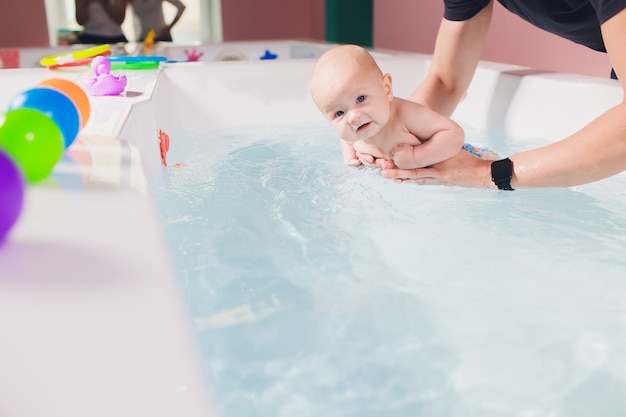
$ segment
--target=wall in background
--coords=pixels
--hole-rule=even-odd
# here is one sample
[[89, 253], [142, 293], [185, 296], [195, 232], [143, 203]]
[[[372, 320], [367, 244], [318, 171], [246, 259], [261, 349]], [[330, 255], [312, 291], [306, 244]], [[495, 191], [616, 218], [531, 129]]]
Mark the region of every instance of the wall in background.
[[[544, 32], [523, 21], [496, 4], [493, 20], [481, 59], [534, 67], [541, 69], [591, 75], [602, 77], [608, 76], [611, 67], [607, 56]], [[239, 40], [295, 38], [325, 40], [325, 0], [222, 0], [223, 40], [228, 41]], [[443, 10], [443, 0], [374, 0], [374, 47], [426, 53], [431, 53]], [[44, 0], [40, 0], [15, 0], [0, 13], [0, 47], [49, 46]]]
[[223, 41], [229, 41], [275, 39], [314, 39], [321, 40], [325, 39], [324, 18], [324, 0], [226, 0], [222, 0], [222, 15]]
[[[609, 77], [611, 66], [607, 55], [573, 43], [536, 28], [505, 9], [496, 1], [491, 25], [481, 59], [493, 61], [533, 67], [546, 70], [582, 74], [603, 77]], [[437, 32], [443, 13], [443, 0], [422, 0], [418, 1], [398, 0], [374, 0], [374, 47], [428, 53], [432, 53]]]
[[20, 0], [3, 2], [0, 14], [0, 47], [28, 47], [49, 46], [49, 40], [45, 6], [44, 1], [40, 0]]

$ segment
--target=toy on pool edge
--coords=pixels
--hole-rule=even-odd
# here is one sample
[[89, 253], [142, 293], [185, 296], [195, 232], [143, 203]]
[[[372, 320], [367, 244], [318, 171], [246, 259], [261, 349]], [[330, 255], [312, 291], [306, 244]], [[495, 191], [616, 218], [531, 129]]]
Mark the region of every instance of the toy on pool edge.
[[123, 74], [117, 76], [110, 74], [111, 68], [111, 63], [105, 56], [99, 56], [92, 59], [91, 67], [95, 77], [88, 80], [84, 84], [85, 89], [90, 95], [97, 96], [113, 96], [121, 94], [125, 89], [127, 82], [127, 77]]
[[199, 61], [200, 59], [204, 54], [205, 53], [197, 51], [195, 48], [190, 51], [186, 49], [184, 51], [188, 61], [193, 62]]
[[278, 58], [278, 54], [271, 53], [269, 49], [266, 49], [264, 55], [263, 55], [258, 59], [263, 60], [271, 60], [276, 59]]
[[[65, 139], [72, 139], [73, 132], [83, 127], [89, 117], [90, 108], [87, 96], [78, 85], [68, 80], [60, 79], [48, 79], [40, 83], [37, 87], [27, 90], [14, 98], [11, 102], [11, 106], [4, 114], [0, 114], [0, 246], [19, 217], [24, 203], [26, 181], [35, 182], [46, 178], [63, 155]], [[66, 138], [63, 131], [70, 132]]]
[[24, 179], [18, 167], [8, 155], [0, 149], [0, 201], [3, 201], [0, 205], [0, 246], [3, 244], [8, 233], [17, 221], [21, 213], [24, 197], [24, 187], [25, 189]]
[[0, 119], [0, 148], [9, 155], [18, 166], [23, 174], [30, 183], [34, 183], [47, 177], [63, 154], [64, 139], [61, 130], [55, 122], [43, 112], [30, 108], [16, 108], [6, 112]]
[[38, 84], [40, 86], [44, 86], [55, 89], [69, 97], [76, 107], [79, 113], [80, 119], [80, 129], [84, 128], [90, 116], [91, 110], [89, 99], [84, 90], [77, 84], [68, 80], [60, 78], [51, 78], [43, 81]]
[[74, 141], [81, 127], [81, 118], [86, 123], [89, 113], [89, 105], [87, 96], [78, 85], [68, 80], [58, 79], [47, 79], [35, 87], [24, 91], [13, 98], [6, 113], [0, 115], [0, 148], [13, 159], [27, 181], [33, 183], [46, 178], [60, 159], [63, 153]]
[[154, 29], [150, 29], [146, 35], [146, 36], [143, 42], [143, 50], [144, 54], [149, 55], [153, 49], [155, 45], [155, 42], [156, 32]]
[[94, 57], [105, 54], [109, 54], [111, 53], [109, 44], [104, 44], [102, 45], [98, 45], [94, 47], [66, 53], [44, 57], [40, 61], [41, 65], [49, 68], [53, 68], [67, 66], [73, 66], [77, 64], [84, 65], [90, 61]]
[[77, 137], [80, 126], [80, 115], [76, 105], [67, 95], [61, 92], [56, 89], [41, 85], [37, 87], [29, 89], [19, 94], [12, 99], [9, 104], [9, 110], [20, 108], [29, 108], [40, 111], [53, 120], [60, 130], [63, 136], [65, 149], [69, 147]]

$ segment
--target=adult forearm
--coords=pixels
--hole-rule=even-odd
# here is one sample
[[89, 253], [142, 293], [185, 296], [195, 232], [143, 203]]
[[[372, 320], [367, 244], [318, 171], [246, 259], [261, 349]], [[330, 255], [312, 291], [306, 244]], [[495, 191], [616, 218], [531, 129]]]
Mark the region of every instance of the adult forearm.
[[185, 4], [183, 3], [179, 0], [165, 0], [176, 8], [176, 14], [172, 20], [168, 25], [168, 29], [171, 29], [180, 19], [184, 12], [186, 8]]
[[420, 103], [441, 114], [450, 117], [457, 105], [464, 92], [460, 90], [447, 87], [440, 79], [435, 76], [427, 76], [410, 97], [410, 100]]
[[[509, 156], [513, 163], [513, 173], [511, 184], [513, 188], [565, 187], [579, 185], [603, 179], [626, 170], [626, 104], [620, 104], [600, 116], [576, 133], [562, 140], [543, 147]], [[420, 184], [452, 185], [469, 187], [496, 188], [491, 179], [491, 161], [478, 158], [465, 151], [460, 151], [452, 158], [428, 168], [410, 169], [399, 169], [389, 164], [382, 164], [382, 176], [400, 181], [414, 181]]]
[[490, 1], [482, 10], [469, 20], [463, 21], [453, 21], [442, 19], [435, 44], [432, 60], [428, 74], [411, 96], [411, 100], [424, 104], [442, 114], [450, 116], [469, 86], [481, 55], [482, 49], [488, 30], [493, 8], [493, 1]]
[[170, 30], [180, 19], [185, 9], [185, 6], [183, 6], [177, 10], [177, 13], [172, 21], [170, 22], [169, 26]]
[[510, 157], [514, 164], [513, 187], [525, 188], [538, 187], [558, 187], [579, 185], [602, 179], [626, 170], [626, 104], [622, 103], [603, 114], [579, 131], [567, 138], [544, 147], [514, 155]]

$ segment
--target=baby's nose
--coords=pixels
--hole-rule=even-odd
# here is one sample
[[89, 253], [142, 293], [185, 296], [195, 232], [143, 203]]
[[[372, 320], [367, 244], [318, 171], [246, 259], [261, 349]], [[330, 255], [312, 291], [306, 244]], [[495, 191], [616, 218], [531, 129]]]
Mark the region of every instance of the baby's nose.
[[348, 122], [351, 124], [358, 124], [358, 123], [361, 118], [361, 114], [359, 111], [353, 110], [348, 113]]

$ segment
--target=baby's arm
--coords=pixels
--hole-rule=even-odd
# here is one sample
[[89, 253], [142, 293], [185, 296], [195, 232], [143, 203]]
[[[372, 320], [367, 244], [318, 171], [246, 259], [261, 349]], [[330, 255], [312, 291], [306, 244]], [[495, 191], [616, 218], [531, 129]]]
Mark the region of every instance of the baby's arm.
[[340, 139], [341, 148], [344, 162], [346, 165], [353, 166], [357, 166], [361, 164], [356, 154], [356, 152], [352, 145], [348, 143], [344, 140]]
[[422, 105], [404, 100], [399, 108], [400, 116], [408, 131], [424, 142], [416, 147], [408, 144], [401, 144], [392, 149], [392, 158], [397, 167], [405, 169], [417, 168], [430, 166], [448, 159], [460, 151], [464, 141], [464, 130], [452, 120]]
[[374, 167], [379, 166], [384, 161], [381, 159], [376, 159], [373, 155], [359, 152], [350, 144], [342, 139], [340, 139], [344, 163], [349, 166], [360, 166], [362, 165], [370, 167]]

